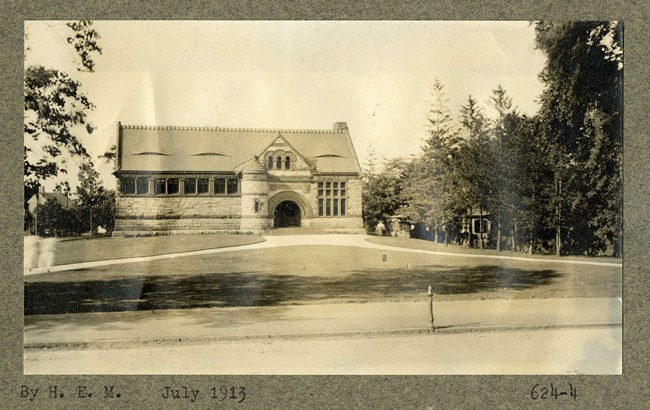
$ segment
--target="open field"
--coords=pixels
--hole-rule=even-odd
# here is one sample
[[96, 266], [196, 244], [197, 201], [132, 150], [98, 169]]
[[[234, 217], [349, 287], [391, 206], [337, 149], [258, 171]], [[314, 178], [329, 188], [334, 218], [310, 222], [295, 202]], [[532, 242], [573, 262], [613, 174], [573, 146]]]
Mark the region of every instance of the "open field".
[[57, 241], [54, 248], [54, 257], [53, 264], [57, 265], [111, 259], [138, 257], [199, 250], [245, 245], [264, 241], [264, 239], [256, 235], [243, 235], [212, 234], [208, 235], [176, 235], [128, 238], [113, 238], [107, 237], [85, 238], [68, 238]]
[[430, 284], [437, 300], [596, 297], [620, 297], [622, 292], [621, 267], [562, 264], [550, 262], [468, 258], [461, 255], [432, 255], [343, 246], [304, 245], [250, 250], [234, 250], [226, 253], [188, 256], [171, 259], [115, 265], [26, 276], [25, 281], [25, 311], [26, 315], [43, 314], [249, 306], [274, 306], [286, 304], [312, 304], [317, 303], [421, 300]]
[[[485, 249], [471, 248], [454, 244], [445, 245], [444, 243], [437, 243], [432, 241], [402, 237], [397, 237], [385, 236], [381, 237], [375, 236], [368, 236], [366, 240], [369, 242], [381, 245], [385, 245], [410, 249], [416, 249], [432, 251], [458, 253], [477, 255], [491, 255], [514, 256], [524, 258], [544, 259], [553, 260], [558, 256], [545, 254], [537, 254], [531, 255], [526, 252], [513, 252], [510, 250], [504, 250], [499, 252], [495, 249]], [[562, 256], [561, 260], [577, 260], [621, 263], [621, 258], [607, 257], [571, 256]]]

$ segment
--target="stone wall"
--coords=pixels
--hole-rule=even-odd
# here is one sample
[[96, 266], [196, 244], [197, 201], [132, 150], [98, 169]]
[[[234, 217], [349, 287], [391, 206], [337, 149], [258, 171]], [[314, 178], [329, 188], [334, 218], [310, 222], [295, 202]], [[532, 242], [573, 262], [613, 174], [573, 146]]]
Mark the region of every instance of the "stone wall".
[[[268, 201], [279, 193], [282, 197], [275, 197], [274, 203], [285, 197], [285, 193], [294, 192], [285, 199], [296, 201], [301, 198], [299, 205], [306, 208], [302, 217], [301, 226], [332, 232], [363, 232], [362, 209], [362, 180], [331, 177], [331, 181], [346, 181], [346, 216], [318, 217], [318, 182], [313, 182], [303, 176], [287, 180], [276, 177], [267, 182], [265, 175], [245, 175], [240, 181], [241, 195], [223, 196], [208, 195], [146, 196], [122, 196], [118, 194], [115, 236], [138, 234], [164, 233], [177, 231], [192, 232], [225, 231], [260, 232], [273, 226], [273, 210]], [[259, 206], [256, 212], [256, 202]]]
[[198, 196], [142, 197], [130, 196], [126, 197], [118, 195], [116, 199], [117, 210], [115, 232], [115, 236], [135, 233], [184, 230], [199, 231], [208, 231], [212, 230], [225, 231], [240, 231], [241, 209], [241, 196]]
[[301, 221], [303, 227], [322, 230], [326, 232], [337, 233], [356, 233], [360, 234], [364, 233], [363, 222], [362, 218], [352, 217], [322, 217], [320, 218], [308, 218]]
[[362, 181], [358, 179], [350, 179], [348, 182], [348, 187], [347, 216], [361, 218], [362, 216]]

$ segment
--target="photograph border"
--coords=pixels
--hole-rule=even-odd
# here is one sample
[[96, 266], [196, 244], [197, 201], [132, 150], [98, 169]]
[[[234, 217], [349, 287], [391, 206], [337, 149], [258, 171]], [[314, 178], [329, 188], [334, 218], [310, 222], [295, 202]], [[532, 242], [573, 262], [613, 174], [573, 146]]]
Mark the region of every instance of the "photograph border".
[[[646, 133], [650, 126], [648, 118], [650, 96], [648, 92], [649, 6], [622, 2], [600, 3], [597, 9], [593, 2], [524, 1], [514, 7], [510, 1], [473, 2], [448, 0], [433, 2], [410, 0], [397, 5], [391, 1], [357, 2], [337, 1], [276, 2], [267, 0], [251, 2], [213, 0], [188, 2], [162, 1], [139, 3], [94, 0], [59, 2], [49, 0], [26, 4], [14, 0], [0, 19], [0, 39], [2, 71], [0, 109], [3, 149], [0, 153], [0, 162], [5, 184], [4, 194], [0, 199], [0, 245], [6, 254], [0, 260], [0, 270], [4, 276], [0, 289], [0, 336], [0, 357], [3, 392], [2, 402], [4, 408], [25, 408], [27, 399], [20, 397], [21, 385], [40, 389], [44, 396], [54, 387], [69, 396], [64, 398], [39, 398], [30, 405], [40, 408], [68, 408], [81, 405], [77, 396], [79, 385], [101, 393], [103, 386], [115, 386], [122, 397], [118, 399], [92, 398], [93, 408], [159, 408], [170, 404], [160, 396], [165, 386], [193, 386], [207, 391], [212, 386], [245, 386], [248, 398], [240, 404], [230, 403], [226, 407], [260, 408], [525, 408], [534, 404], [530, 392], [535, 384], [574, 385], [579, 396], [570, 402], [585, 408], [641, 408], [647, 401], [648, 340], [650, 336], [647, 315], [649, 257], [646, 247], [650, 217], [648, 210], [650, 168], [647, 164], [648, 148]], [[618, 20], [624, 23], [625, 57], [624, 90], [624, 228], [623, 291], [623, 376], [550, 375], [514, 376], [236, 376], [231, 375], [117, 376], [106, 375], [40, 376], [23, 374], [23, 291], [22, 168], [19, 160], [23, 147], [23, 37], [25, 20], [67, 20], [81, 18], [100, 20], [496, 20]], [[182, 404], [191, 408], [220, 407], [224, 404], [202, 402]], [[547, 401], [568, 402], [567, 397]]]

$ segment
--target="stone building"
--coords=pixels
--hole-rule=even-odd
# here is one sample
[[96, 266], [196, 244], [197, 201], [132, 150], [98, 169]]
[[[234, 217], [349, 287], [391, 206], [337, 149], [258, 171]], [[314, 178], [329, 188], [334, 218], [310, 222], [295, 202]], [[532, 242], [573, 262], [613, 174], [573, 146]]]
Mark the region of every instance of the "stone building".
[[116, 175], [118, 179], [114, 236], [156, 233], [221, 231], [257, 232], [276, 227], [304, 227], [331, 232], [363, 232], [361, 170], [346, 123], [338, 122], [329, 130], [287, 130], [208, 127], [142, 126], [118, 125]]

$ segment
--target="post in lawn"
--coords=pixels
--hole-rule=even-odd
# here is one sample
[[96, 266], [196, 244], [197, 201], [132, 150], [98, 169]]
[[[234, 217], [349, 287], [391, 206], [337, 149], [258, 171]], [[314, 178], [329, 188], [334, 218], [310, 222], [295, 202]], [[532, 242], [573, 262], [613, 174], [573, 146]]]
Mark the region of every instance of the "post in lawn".
[[430, 315], [431, 329], [431, 333], [435, 332], [434, 320], [433, 311], [432, 301], [433, 299], [433, 294], [431, 285], [429, 285], [428, 288], [429, 308]]

